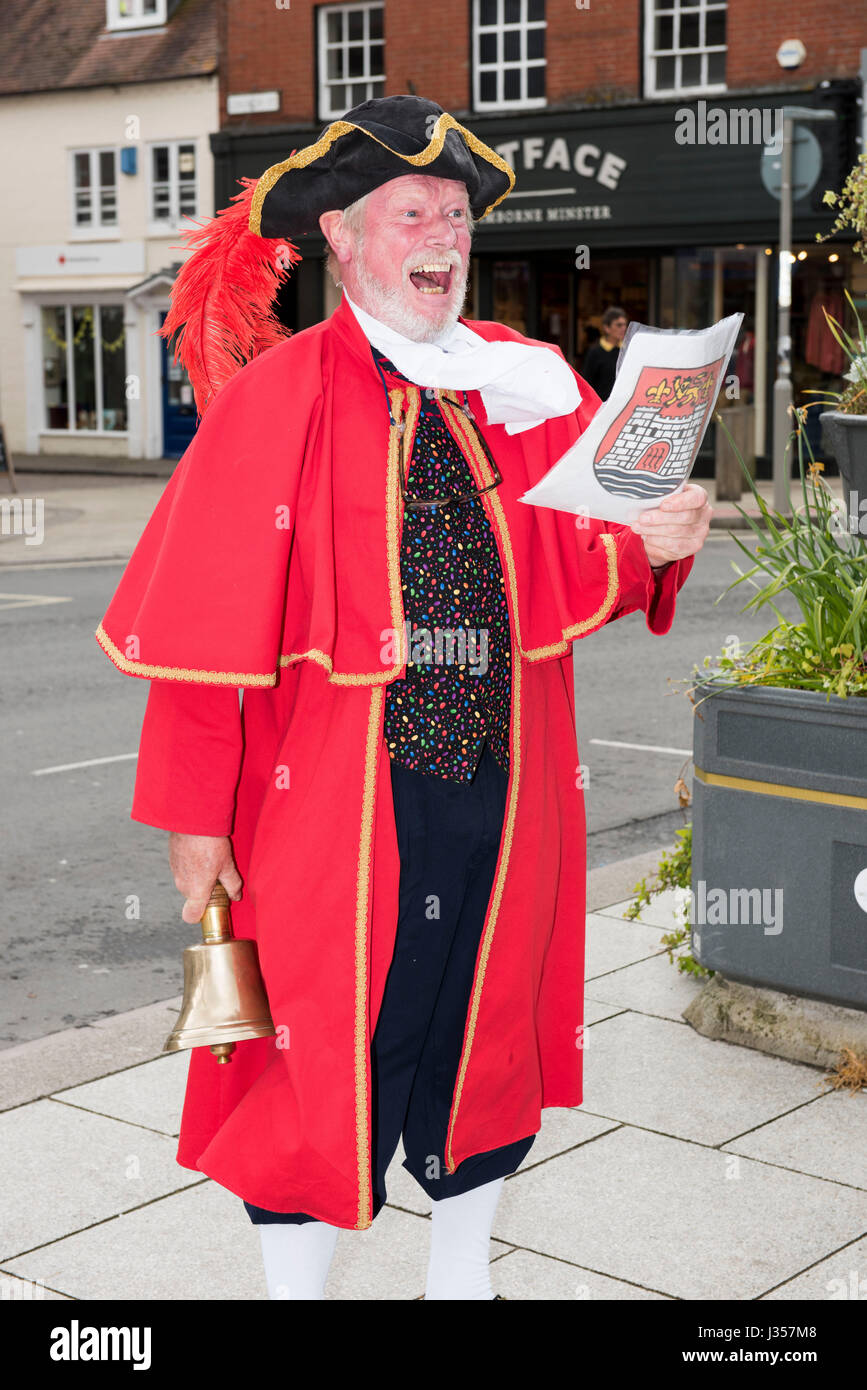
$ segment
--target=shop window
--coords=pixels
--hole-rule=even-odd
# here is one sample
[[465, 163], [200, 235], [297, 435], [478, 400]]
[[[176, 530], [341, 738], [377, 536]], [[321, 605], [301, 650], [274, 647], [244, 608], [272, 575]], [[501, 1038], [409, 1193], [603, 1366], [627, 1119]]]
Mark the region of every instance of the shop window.
[[318, 10], [319, 118], [325, 120], [336, 119], [357, 104], [385, 94], [384, 25], [384, 5], [377, 3], [325, 6]]
[[536, 108], [546, 105], [545, 84], [546, 60], [545, 51], [546, 29], [545, 0], [473, 0], [473, 97], [475, 110]]
[[726, 91], [726, 26], [727, 4], [724, 0], [645, 0], [644, 45], [645, 95], [663, 97]]
[[107, 0], [106, 9], [106, 27], [110, 30], [135, 29], [164, 24], [167, 18], [167, 0]]
[[183, 218], [196, 216], [198, 206], [196, 145], [191, 142], [173, 142], [150, 146], [150, 217], [152, 235], [177, 229]]
[[124, 310], [122, 305], [67, 304], [42, 307], [42, 340], [44, 429], [76, 432], [118, 433], [127, 430], [125, 386], [126, 368]]
[[117, 227], [117, 155], [114, 149], [73, 150], [72, 159], [73, 203], [73, 227], [78, 230], [83, 229], [97, 230]]
[[526, 335], [529, 331], [528, 321], [530, 282], [530, 263], [526, 260], [504, 261], [497, 260], [492, 264], [492, 316], [495, 321]]

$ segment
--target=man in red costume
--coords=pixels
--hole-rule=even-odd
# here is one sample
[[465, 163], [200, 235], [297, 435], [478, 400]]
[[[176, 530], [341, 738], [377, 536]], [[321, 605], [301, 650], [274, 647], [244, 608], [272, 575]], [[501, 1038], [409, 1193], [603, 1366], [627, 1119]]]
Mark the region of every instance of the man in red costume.
[[[205, 1046], [192, 1052], [177, 1160], [237, 1193], [260, 1232], [270, 1297], [322, 1298], [338, 1228], [368, 1229], [386, 1200], [385, 1172], [402, 1137], [406, 1167], [433, 1200], [426, 1298], [491, 1299], [488, 1240], [502, 1184], [530, 1151], [544, 1108], [581, 1105], [586, 839], [575, 730], [571, 642], [636, 609], [656, 634], [669, 631], [678, 593], [708, 532], [705, 490], [692, 483], [631, 527], [572, 516], [519, 501], [585, 429], [600, 401], [555, 349], [496, 324], [461, 319], [473, 225], [510, 192], [515, 177], [503, 160], [433, 102], [401, 95], [366, 102], [260, 178], [208, 227], [180, 273], [169, 320], [205, 416], [137, 546], [96, 637], [122, 671], [151, 680], [132, 817], [170, 831], [170, 862], [187, 922], [197, 922], [218, 879], [232, 896], [235, 935], [256, 939], [277, 1037], [240, 1042], [230, 1066], [220, 1066]], [[286, 338], [269, 311], [276, 282], [298, 253], [287, 241], [321, 228], [343, 299], [329, 320]]]

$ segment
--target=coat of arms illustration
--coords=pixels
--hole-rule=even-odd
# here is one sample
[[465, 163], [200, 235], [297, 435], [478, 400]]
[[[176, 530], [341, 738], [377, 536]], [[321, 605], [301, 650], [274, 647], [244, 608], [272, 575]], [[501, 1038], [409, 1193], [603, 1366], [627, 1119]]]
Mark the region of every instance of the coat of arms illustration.
[[669, 369], [647, 366], [642, 369], [631, 397], [602, 438], [593, 459], [594, 473], [600, 485], [612, 495], [648, 501], [670, 494], [690, 472], [717, 394], [720, 376], [726, 359], [722, 357], [713, 362], [695, 368]]

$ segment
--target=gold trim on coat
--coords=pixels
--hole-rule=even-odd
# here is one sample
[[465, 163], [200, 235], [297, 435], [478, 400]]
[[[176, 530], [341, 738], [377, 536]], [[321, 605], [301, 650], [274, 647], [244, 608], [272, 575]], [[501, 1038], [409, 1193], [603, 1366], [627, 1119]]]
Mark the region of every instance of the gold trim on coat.
[[[510, 743], [510, 774], [499, 858], [487, 911], [487, 919], [480, 944], [476, 974], [467, 1014], [466, 1037], [459, 1064], [445, 1147], [446, 1170], [455, 1172], [452, 1138], [475, 1034], [482, 990], [509, 864], [516, 816], [521, 770], [521, 701], [522, 657], [518, 624], [517, 589], [512, 550], [504, 510], [495, 490], [482, 495], [482, 502], [487, 511], [504, 557], [511, 601], [509, 605], [513, 631], [513, 646]], [[494, 481], [494, 476], [487, 459], [459, 409], [450, 400], [441, 398], [440, 402], [444, 417], [463, 452], [479, 487]]]
[[389, 669], [371, 673], [333, 673], [333, 659], [320, 649], [312, 648], [305, 652], [281, 656], [278, 663], [283, 667], [304, 659], [316, 661], [326, 669], [330, 683], [349, 686], [384, 685], [397, 678], [406, 663], [407, 649], [400, 568], [400, 534], [403, 517], [403, 501], [399, 484], [399, 472], [402, 466], [406, 474], [411, 456], [420, 410], [420, 389], [409, 384], [405, 390], [399, 387], [392, 389], [389, 394], [395, 425], [390, 424], [386, 476], [386, 549], [390, 607], [393, 631], [397, 634], [398, 662]]
[[122, 672], [148, 678], [168, 678], [196, 683], [237, 686], [273, 687], [276, 683], [276, 672], [269, 675], [232, 672], [221, 672], [189, 668], [147, 664], [126, 658], [109, 636], [101, 622], [94, 635], [107, 655]]
[[285, 160], [267, 169], [258, 180], [251, 202], [248, 224], [250, 232], [260, 236], [263, 204], [266, 196], [286, 172], [306, 167], [325, 154], [338, 139], [354, 131], [361, 133], [396, 157], [416, 168], [431, 164], [441, 153], [446, 135], [451, 128], [458, 131], [471, 151], [478, 155], [507, 176], [509, 181], [507, 189], [487, 207], [477, 220], [482, 220], [511, 192], [515, 182], [515, 172], [497, 153], [449, 114], [444, 112], [437, 119], [431, 138], [425, 149], [414, 155], [405, 155], [393, 149], [369, 131], [351, 122], [340, 120], [332, 122], [316, 142], [297, 151]]
[[[389, 669], [370, 673], [334, 673], [332, 657], [321, 649], [311, 648], [304, 652], [281, 655], [278, 660], [278, 669], [306, 659], [316, 662], [327, 671], [330, 684], [351, 686], [373, 686], [386, 684], [398, 676], [406, 661], [406, 638], [399, 564], [400, 527], [403, 513], [403, 504], [398, 478], [399, 467], [410, 456], [420, 409], [420, 390], [410, 386], [404, 415], [404, 393], [399, 387], [389, 392], [396, 425], [390, 426], [386, 473], [386, 544], [391, 617], [393, 628], [397, 635], [399, 662]], [[254, 687], [275, 687], [278, 673], [258, 674], [213, 671], [134, 662], [124, 656], [100, 623], [95, 635], [106, 654], [125, 673], [148, 678], [174, 679], [203, 684]]]
[[355, 1106], [358, 1185], [358, 1203], [356, 1229], [367, 1229], [372, 1223], [371, 1158], [371, 1109], [368, 1079], [370, 1060], [368, 1053], [368, 928], [371, 894], [371, 865], [376, 783], [385, 691], [380, 685], [371, 692], [366, 742], [364, 778], [357, 875], [355, 941]]

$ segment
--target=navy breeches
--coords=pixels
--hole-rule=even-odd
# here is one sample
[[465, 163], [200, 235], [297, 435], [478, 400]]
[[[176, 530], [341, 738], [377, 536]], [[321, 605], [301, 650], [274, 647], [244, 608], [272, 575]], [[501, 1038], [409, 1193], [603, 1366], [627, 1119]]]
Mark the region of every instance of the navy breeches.
[[[454, 1173], [446, 1172], [444, 1146], [480, 939], [495, 873], [504, 816], [508, 781], [486, 744], [473, 780], [463, 784], [411, 770], [392, 762], [391, 777], [400, 862], [399, 913], [395, 944], [372, 1042], [373, 1218], [386, 1202], [385, 1174], [402, 1134], [405, 1156], [403, 1164], [433, 1201], [453, 1196], [514, 1172], [532, 1147], [535, 1133], [500, 1148], [464, 1158]], [[244, 1202], [253, 1224], [277, 1222], [299, 1223], [317, 1219], [305, 1213], [278, 1213]]]

